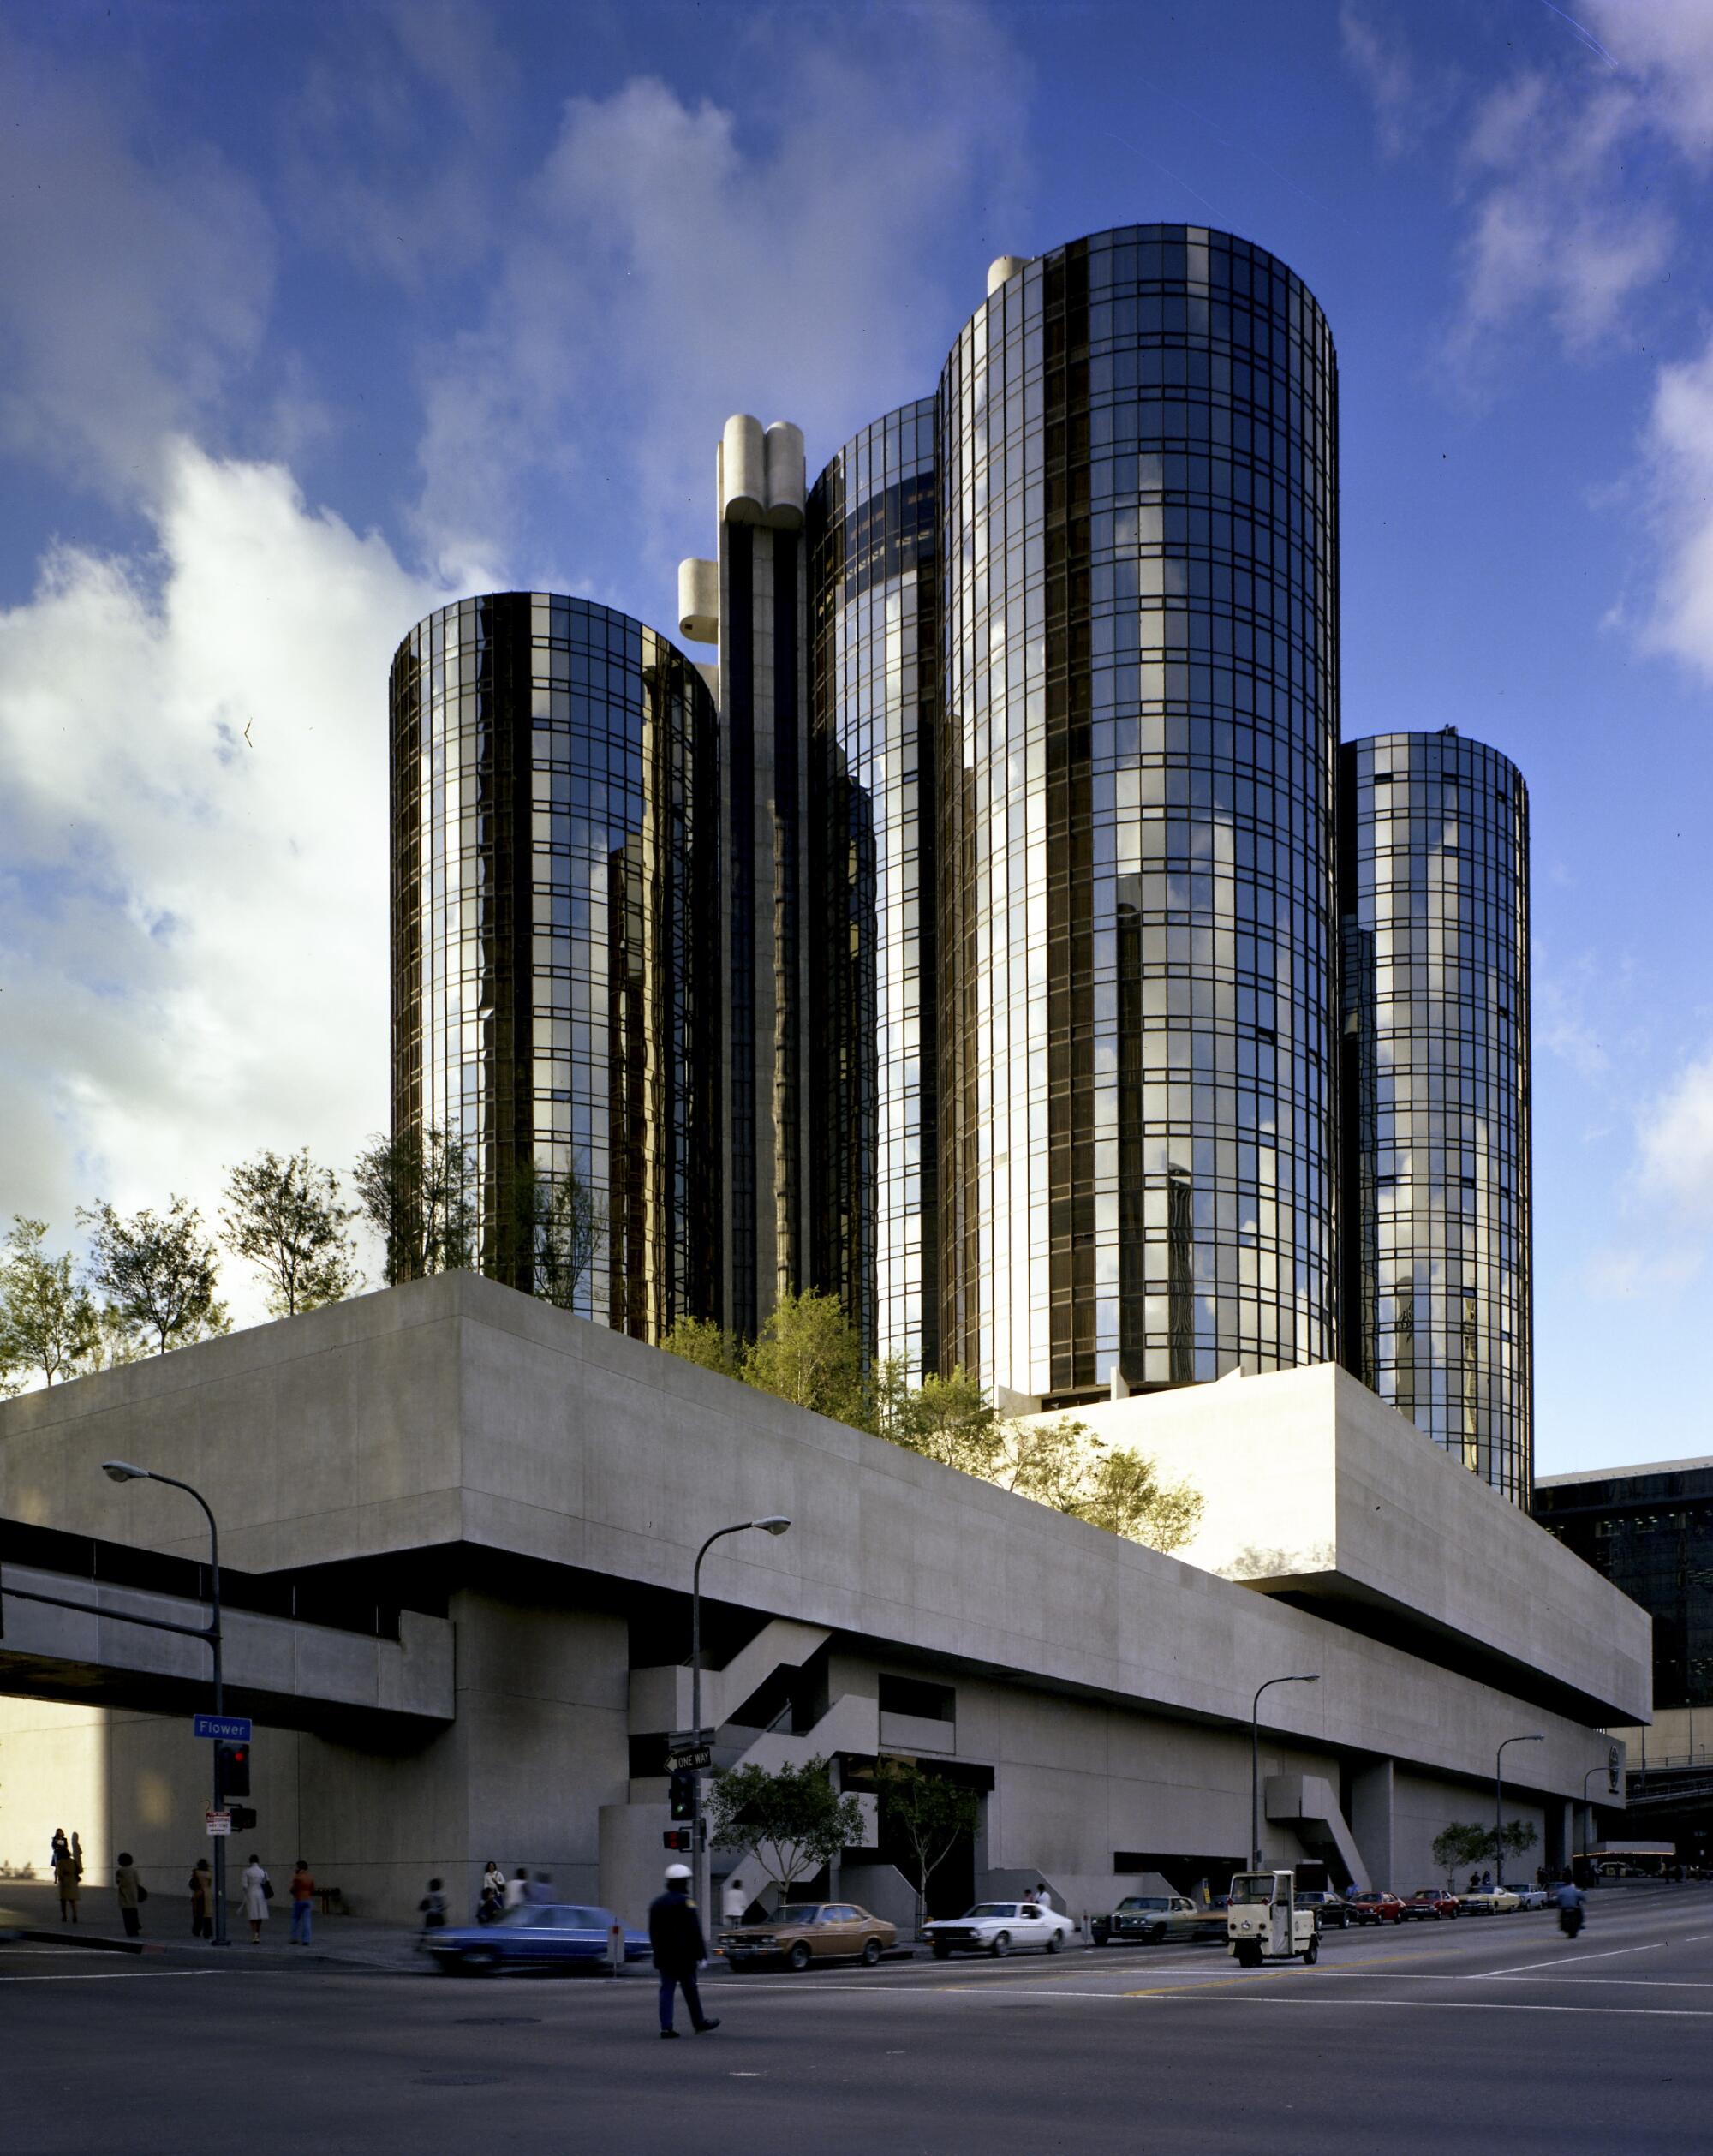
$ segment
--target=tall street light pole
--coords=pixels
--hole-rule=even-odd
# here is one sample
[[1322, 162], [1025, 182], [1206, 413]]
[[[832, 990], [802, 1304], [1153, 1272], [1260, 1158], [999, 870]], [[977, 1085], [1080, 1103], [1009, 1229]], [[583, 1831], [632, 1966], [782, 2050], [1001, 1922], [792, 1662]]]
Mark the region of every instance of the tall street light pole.
[[[694, 1562], [692, 1586], [691, 1702], [692, 1743], [701, 1744], [700, 1574], [703, 1561], [714, 1543], [729, 1535], [756, 1529], [777, 1537], [788, 1531], [792, 1522], [785, 1516], [773, 1515], [731, 1525], [714, 1532], [704, 1541]], [[692, 1771], [691, 1840], [697, 1904], [711, 1930], [708, 1908], [710, 1854], [706, 1846], [702, 1812], [702, 1771], [699, 1767]]]
[[[212, 1511], [201, 1494], [188, 1484], [163, 1473], [116, 1460], [103, 1462], [103, 1472], [117, 1484], [148, 1478], [185, 1491], [200, 1505], [206, 1519], [211, 1539], [211, 1621], [205, 1633], [212, 1652], [213, 1712], [217, 1717], [224, 1713], [221, 1617], [218, 1530]], [[213, 1836], [213, 1944], [224, 1947], [228, 1943], [226, 1893], [226, 1837]], [[212, 1808], [218, 1813], [224, 1808], [223, 1754], [219, 1741], [212, 1743]]]
[[1609, 1772], [1609, 1763], [1599, 1763], [1585, 1771], [1583, 1779], [1582, 1799], [1584, 1815], [1583, 1831], [1585, 1850], [1593, 1839], [1593, 1829], [1592, 1809], [1588, 1793], [1589, 1780], [1593, 1774]]
[[1495, 1756], [1495, 1887], [1503, 1888], [1502, 1804], [1502, 1753], [1508, 1745], [1515, 1742], [1543, 1741], [1543, 1733], [1529, 1733], [1506, 1738], [1499, 1744]]
[[1250, 1820], [1251, 1870], [1259, 1871], [1262, 1860], [1260, 1809], [1258, 1722], [1259, 1705], [1262, 1693], [1274, 1685], [1294, 1682], [1312, 1683], [1321, 1681], [1319, 1673], [1310, 1675], [1286, 1675], [1266, 1680], [1256, 1688], [1252, 1704], [1251, 1722], [1251, 1792]]

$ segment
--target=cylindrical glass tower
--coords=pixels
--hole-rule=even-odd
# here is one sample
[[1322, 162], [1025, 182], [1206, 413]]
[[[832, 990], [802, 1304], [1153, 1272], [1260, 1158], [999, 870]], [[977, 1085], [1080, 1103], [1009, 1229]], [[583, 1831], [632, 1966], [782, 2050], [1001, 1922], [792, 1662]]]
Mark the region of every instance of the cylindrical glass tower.
[[1343, 1347], [1347, 1366], [1401, 1412], [1515, 1503], [1530, 1503], [1532, 1473], [1532, 1392], [1528, 810], [1525, 781], [1506, 756], [1447, 727], [1443, 732], [1382, 734], [1345, 744], [1340, 755], [1340, 909], [1344, 956], [1342, 1058]]
[[942, 1363], [964, 1362], [1011, 1395], [1074, 1403], [1112, 1384], [1142, 1389], [1325, 1360], [1334, 1356], [1333, 803], [1338, 715], [1336, 373], [1333, 339], [1315, 299], [1286, 266], [1245, 242], [1197, 227], [1126, 227], [1069, 245], [1007, 274], [962, 332], [942, 374], [938, 402], [943, 706], [940, 718]]
[[872, 1357], [900, 1359], [913, 1382], [939, 1367], [937, 1274], [934, 721], [936, 662], [933, 399], [922, 399], [886, 415], [843, 445], [818, 479], [809, 505], [812, 791], [811, 880], [824, 935], [809, 973], [815, 1079], [809, 1096], [812, 1263], [815, 1283], [839, 1293]]
[[456, 1133], [468, 1148], [483, 1270], [525, 1290], [537, 1287], [533, 1182], [579, 1177], [595, 1200], [596, 1242], [570, 1302], [582, 1315], [654, 1341], [681, 1315], [718, 1316], [720, 1305], [718, 748], [713, 702], [698, 672], [673, 646], [634, 619], [582, 600], [515, 592], [463, 600], [425, 618], [400, 645], [391, 672], [393, 1124], [395, 1138]]

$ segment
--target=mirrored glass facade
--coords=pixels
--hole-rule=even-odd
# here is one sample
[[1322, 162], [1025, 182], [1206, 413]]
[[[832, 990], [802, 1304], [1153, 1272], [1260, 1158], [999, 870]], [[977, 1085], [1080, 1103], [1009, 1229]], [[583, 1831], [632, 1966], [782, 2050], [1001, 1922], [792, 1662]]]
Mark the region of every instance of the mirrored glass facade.
[[1341, 1101], [1344, 1126], [1344, 1353], [1348, 1365], [1383, 1398], [1516, 1503], [1529, 1503], [1532, 1462], [1528, 810], [1524, 779], [1506, 756], [1447, 727], [1443, 732], [1382, 734], [1345, 744], [1340, 757], [1340, 906], [1344, 959]]
[[812, 879], [822, 927], [810, 981], [815, 1077], [809, 1125], [815, 1284], [839, 1293], [872, 1356], [901, 1358], [913, 1380], [938, 1367], [934, 785], [936, 640], [933, 399], [922, 399], [884, 417], [845, 444], [823, 471], [809, 501], [811, 653]]
[[715, 1317], [720, 1311], [719, 742], [713, 700], [700, 674], [671, 644], [632, 618], [577, 599], [518, 592], [468, 600], [431, 614], [399, 646], [391, 674], [393, 1129], [400, 1136], [431, 1126], [462, 1135], [470, 1150], [483, 1270], [527, 1288], [532, 1269], [517, 1227], [519, 1175], [579, 1174], [594, 1194], [602, 1233], [575, 1305], [585, 1316], [651, 1341], [683, 1314]]
[[1197, 228], [1146, 225], [1107, 232], [1057, 250], [1012, 274], [960, 333], [938, 396], [940, 580], [941, 1363], [963, 1362], [1014, 1394], [1074, 1401], [1119, 1379], [1136, 1390], [1324, 1360], [1334, 1354], [1333, 825], [1338, 685], [1336, 374], [1333, 341], [1315, 299], [1286, 266], [1244, 242]]

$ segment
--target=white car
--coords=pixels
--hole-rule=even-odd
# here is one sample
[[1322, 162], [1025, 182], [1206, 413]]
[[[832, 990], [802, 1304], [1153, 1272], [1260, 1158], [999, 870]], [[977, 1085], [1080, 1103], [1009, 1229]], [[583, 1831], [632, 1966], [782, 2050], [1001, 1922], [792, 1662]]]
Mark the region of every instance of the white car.
[[1045, 1906], [1029, 1902], [994, 1901], [977, 1903], [958, 1919], [934, 1920], [923, 1927], [935, 1959], [944, 1959], [954, 1953], [985, 1953], [1000, 1957], [1024, 1947], [1038, 1947], [1048, 1954], [1058, 1952], [1070, 1934], [1071, 1920]]

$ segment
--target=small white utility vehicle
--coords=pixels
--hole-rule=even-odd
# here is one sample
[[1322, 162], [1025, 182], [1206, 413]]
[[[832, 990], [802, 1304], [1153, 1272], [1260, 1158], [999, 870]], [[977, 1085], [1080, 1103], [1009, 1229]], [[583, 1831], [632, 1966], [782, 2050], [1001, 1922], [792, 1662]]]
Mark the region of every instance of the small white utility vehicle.
[[1299, 1958], [1310, 1966], [1319, 1959], [1318, 1933], [1312, 1909], [1297, 1907], [1292, 1870], [1237, 1873], [1231, 1881], [1227, 1926], [1229, 1953], [1244, 1968], [1259, 1967], [1264, 1960]]

